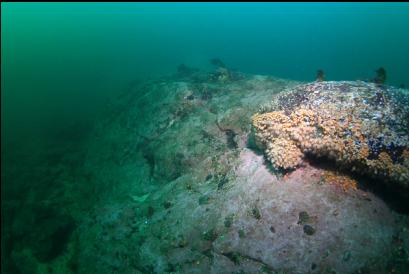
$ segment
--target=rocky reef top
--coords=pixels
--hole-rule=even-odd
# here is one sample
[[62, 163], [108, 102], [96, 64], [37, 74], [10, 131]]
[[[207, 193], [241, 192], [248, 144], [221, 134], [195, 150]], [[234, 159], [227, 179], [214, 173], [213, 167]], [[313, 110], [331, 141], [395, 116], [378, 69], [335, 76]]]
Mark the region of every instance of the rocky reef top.
[[359, 81], [347, 82], [316, 82], [298, 86], [287, 90], [275, 96], [272, 102], [261, 107], [260, 112], [253, 116], [253, 123], [257, 145], [264, 150], [269, 160], [275, 168], [284, 170], [297, 168], [306, 157], [320, 158], [333, 161], [338, 166], [363, 175], [389, 182], [396, 183], [404, 187], [409, 187], [409, 94], [401, 89]]

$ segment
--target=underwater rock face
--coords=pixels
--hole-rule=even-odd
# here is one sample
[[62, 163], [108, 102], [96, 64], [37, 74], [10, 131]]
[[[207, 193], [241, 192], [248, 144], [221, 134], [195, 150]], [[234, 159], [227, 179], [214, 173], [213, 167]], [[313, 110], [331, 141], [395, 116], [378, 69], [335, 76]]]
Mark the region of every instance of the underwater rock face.
[[[222, 263], [220, 258], [214, 257], [214, 273], [232, 273], [242, 270], [246, 273], [293, 273], [359, 273], [365, 264], [373, 260], [380, 264], [385, 262], [380, 254], [390, 252], [390, 240], [394, 232], [393, 223], [395, 218], [384, 202], [374, 195], [361, 190], [351, 190], [345, 191], [328, 183], [321, 184], [320, 179], [325, 171], [309, 166], [299, 168], [284, 179], [276, 178], [264, 164], [263, 157], [245, 148], [241, 153], [234, 186], [223, 195], [222, 205], [218, 205], [227, 216], [234, 213], [235, 218], [229, 230], [213, 242], [213, 251], [217, 254], [234, 254], [240, 258], [238, 266], [226, 268], [227, 263]], [[254, 218], [252, 211], [257, 206], [261, 219]], [[371, 266], [369, 273], [384, 273]], [[350, 252], [349, 261], [343, 261], [343, 255]], [[257, 270], [250, 268], [258, 266]], [[315, 269], [310, 269], [313, 264]], [[270, 229], [274, 226], [274, 232]], [[240, 236], [241, 230], [244, 236]]]
[[[245, 79], [227, 82], [216, 81], [207, 75], [196, 71], [195, 77], [167, 78], [138, 84], [115, 100], [98, 122], [91, 136], [83, 145], [87, 150], [80, 170], [67, 177], [68, 172], [60, 172], [51, 179], [68, 182], [55, 190], [70, 194], [64, 198], [57, 194], [51, 204], [67, 204], [67, 212], [74, 212], [74, 220], [46, 210], [38, 217], [50, 215], [55, 222], [40, 217], [37, 226], [25, 226], [29, 239], [10, 232], [15, 227], [31, 216], [23, 217], [16, 215], [5, 245], [13, 245], [9, 257], [4, 257], [22, 273], [109, 273], [366, 273], [383, 274], [405, 262], [409, 243], [409, 217], [395, 212], [376, 195], [356, 187], [357, 181], [344, 174], [306, 164], [284, 177], [269, 167], [249, 136], [251, 132], [251, 118], [261, 104], [284, 90], [293, 91], [300, 83], [268, 76], [247, 75]], [[296, 98], [275, 96], [289, 105]], [[80, 207], [80, 199], [93, 207]], [[303, 98], [307, 93], [300, 89], [298, 98]], [[71, 224], [75, 224], [74, 231], [69, 230]], [[209, 79], [201, 83], [196, 79]], [[37, 188], [42, 194], [45, 188]], [[403, 270], [394, 273], [409, 273]]]
[[409, 95], [402, 90], [370, 83], [357, 81], [355, 82], [317, 82], [298, 86], [277, 95], [269, 105], [263, 107], [260, 112], [253, 116], [253, 123], [257, 145], [264, 150], [269, 160], [275, 168], [284, 170], [297, 168], [307, 156], [315, 158], [324, 158], [335, 162], [337, 166], [370, 177], [398, 184], [404, 187], [409, 187], [409, 113], [408, 102]]

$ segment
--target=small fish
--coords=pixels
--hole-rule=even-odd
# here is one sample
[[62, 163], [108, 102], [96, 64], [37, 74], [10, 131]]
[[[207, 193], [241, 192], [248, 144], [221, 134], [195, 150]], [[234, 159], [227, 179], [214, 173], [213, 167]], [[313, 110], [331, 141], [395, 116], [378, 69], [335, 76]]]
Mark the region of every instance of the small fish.
[[133, 195], [130, 194], [129, 196], [131, 197], [133, 201], [140, 203], [142, 203], [148, 198], [149, 194], [149, 193], [146, 194], [141, 196]]

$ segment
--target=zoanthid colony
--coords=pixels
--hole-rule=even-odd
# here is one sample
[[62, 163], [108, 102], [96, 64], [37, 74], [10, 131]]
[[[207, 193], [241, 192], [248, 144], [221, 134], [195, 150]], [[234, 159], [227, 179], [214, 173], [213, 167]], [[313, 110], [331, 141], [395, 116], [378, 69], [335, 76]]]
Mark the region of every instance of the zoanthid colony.
[[405, 187], [409, 187], [409, 147], [408, 134], [409, 126], [408, 95], [392, 87], [382, 88], [370, 83], [360, 82], [316, 82], [311, 84], [303, 85], [279, 94], [264, 112], [255, 114], [252, 119], [257, 145], [264, 150], [268, 159], [275, 168], [287, 170], [297, 168], [307, 156], [321, 159], [330, 160], [338, 166], [360, 174], [367, 175], [382, 180], [396, 182]]

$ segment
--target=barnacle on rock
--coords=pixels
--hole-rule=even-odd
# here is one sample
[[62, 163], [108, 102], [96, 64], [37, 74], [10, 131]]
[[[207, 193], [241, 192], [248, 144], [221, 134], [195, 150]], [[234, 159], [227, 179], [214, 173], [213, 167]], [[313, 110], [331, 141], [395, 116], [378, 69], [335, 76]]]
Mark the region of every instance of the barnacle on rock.
[[321, 82], [325, 80], [324, 73], [325, 72], [321, 69], [320, 69], [317, 71], [316, 80], [317, 81]]
[[376, 72], [376, 77], [374, 78], [374, 82], [377, 84], [384, 84], [386, 80], [386, 70], [382, 67], [378, 68], [375, 72]]

